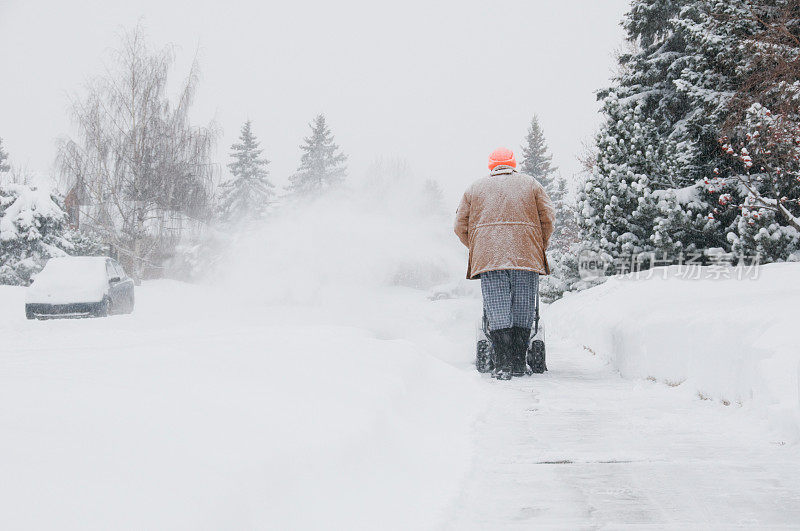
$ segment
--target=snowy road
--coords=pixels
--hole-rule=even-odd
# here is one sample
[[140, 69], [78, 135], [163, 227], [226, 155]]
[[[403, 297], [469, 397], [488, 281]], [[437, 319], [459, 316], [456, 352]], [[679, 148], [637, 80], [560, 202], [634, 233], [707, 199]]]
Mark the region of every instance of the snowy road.
[[768, 529], [800, 529], [800, 458], [796, 448], [768, 438], [765, 425], [737, 408], [703, 400], [657, 382], [624, 380], [585, 351], [567, 344], [550, 341], [550, 372], [540, 377], [513, 380], [508, 386], [491, 383], [495, 390], [489, 410], [480, 420], [475, 431], [481, 455], [455, 506], [447, 529], [618, 529], [729, 529], [737, 527]]
[[0, 289], [0, 472], [0, 529], [401, 529], [664, 528], [795, 528], [800, 521], [800, 463], [796, 445], [781, 444], [751, 410], [700, 399], [687, 389], [643, 380], [625, 380], [588, 352], [566, 343], [549, 342], [549, 374], [502, 383], [477, 375], [470, 364], [478, 299], [470, 297], [431, 300], [425, 291], [401, 288], [375, 290], [342, 312], [342, 294], [323, 291], [317, 305], [272, 305], [197, 286], [162, 281], [142, 286], [135, 315], [93, 320], [25, 322], [21, 309], [21, 289]]

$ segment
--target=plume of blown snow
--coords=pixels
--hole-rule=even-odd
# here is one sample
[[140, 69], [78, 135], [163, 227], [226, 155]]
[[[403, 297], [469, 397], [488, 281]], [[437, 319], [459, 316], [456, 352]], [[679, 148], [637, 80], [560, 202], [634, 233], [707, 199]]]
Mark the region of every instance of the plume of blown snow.
[[240, 295], [267, 303], [312, 304], [327, 300], [355, 300], [379, 289], [399, 287], [427, 290], [439, 285], [457, 282], [465, 269], [465, 252], [452, 232], [452, 225], [442, 206], [427, 196], [423, 184], [389, 182], [378, 185], [372, 180], [370, 185], [330, 192], [312, 200], [295, 199], [284, 202], [283, 206], [259, 226], [237, 236], [223, 264], [221, 278], [224, 285]]

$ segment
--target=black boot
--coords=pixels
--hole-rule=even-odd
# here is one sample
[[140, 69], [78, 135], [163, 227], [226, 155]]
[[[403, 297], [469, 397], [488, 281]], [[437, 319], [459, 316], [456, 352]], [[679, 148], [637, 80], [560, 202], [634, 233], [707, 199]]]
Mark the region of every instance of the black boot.
[[527, 363], [527, 352], [531, 329], [520, 327], [513, 327], [514, 334], [512, 372], [513, 376], [522, 376], [526, 374], [528, 370]]
[[509, 380], [512, 376], [512, 368], [514, 352], [514, 334], [512, 328], [506, 328], [490, 332], [495, 356], [495, 366], [492, 376], [501, 380]]

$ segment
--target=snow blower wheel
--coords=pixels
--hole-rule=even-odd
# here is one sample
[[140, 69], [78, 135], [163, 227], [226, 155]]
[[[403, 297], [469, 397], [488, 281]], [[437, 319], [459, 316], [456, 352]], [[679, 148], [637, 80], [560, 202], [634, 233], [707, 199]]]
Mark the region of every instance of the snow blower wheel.
[[541, 374], [548, 370], [546, 364], [545, 335], [543, 327], [541, 327], [539, 322], [540, 318], [540, 304], [539, 295], [537, 292], [535, 300], [534, 327], [532, 334], [533, 339], [529, 344], [526, 356], [528, 365], [533, 374]]
[[488, 319], [484, 312], [481, 328], [479, 332], [480, 337], [477, 342], [476, 349], [476, 367], [479, 373], [488, 373], [493, 371], [494, 367], [494, 354], [489, 332], [488, 323]]
[[487, 373], [493, 371], [493, 366], [491, 352], [492, 347], [489, 341], [485, 339], [482, 339], [477, 342], [476, 353], [476, 367], [479, 373]]
[[530, 346], [527, 353], [527, 363], [533, 373], [541, 374], [547, 371], [544, 340], [539, 339], [535, 339]]

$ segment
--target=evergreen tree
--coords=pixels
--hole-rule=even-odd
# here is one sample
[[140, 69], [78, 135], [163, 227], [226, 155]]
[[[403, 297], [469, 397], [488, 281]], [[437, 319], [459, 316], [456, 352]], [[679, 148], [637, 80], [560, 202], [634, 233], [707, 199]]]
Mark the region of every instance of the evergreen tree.
[[522, 147], [522, 161], [519, 168], [522, 172], [535, 178], [541, 183], [553, 204], [556, 218], [547, 253], [550, 275], [540, 278], [540, 292], [545, 302], [550, 302], [560, 297], [580, 280], [577, 265], [579, 233], [577, 224], [575, 207], [568, 199], [567, 180], [556, 173], [557, 169], [552, 164], [552, 156], [549, 152], [544, 134], [536, 115], [532, 119]]
[[753, 17], [759, 24], [759, 30], [745, 42], [746, 63], [740, 67], [748, 73], [734, 99], [731, 115], [727, 121], [726, 134], [719, 142], [719, 151], [727, 156], [726, 164], [714, 169], [713, 176], [704, 181], [705, 191], [718, 199], [718, 206], [709, 217], [714, 221], [733, 218], [737, 226], [727, 234], [736, 255], [750, 256], [759, 255], [762, 260], [784, 260], [800, 256], [800, 145], [800, 110], [797, 105], [800, 93], [800, 0], [760, 0], [752, 3]]
[[553, 246], [560, 246], [566, 250], [574, 240], [577, 230], [574, 206], [567, 201], [567, 180], [556, 173], [558, 169], [552, 165], [552, 156], [549, 152], [545, 137], [537, 116], [535, 114], [532, 119], [522, 147], [522, 160], [520, 164], [520, 171], [535, 178], [543, 187], [553, 203], [556, 211], [556, 218], [554, 232], [551, 240]]
[[267, 168], [269, 161], [261, 156], [263, 152], [258, 141], [251, 128], [251, 121], [247, 120], [241, 128], [240, 141], [231, 145], [231, 154], [232, 162], [227, 165], [233, 177], [221, 185], [220, 212], [220, 217], [223, 221], [232, 222], [248, 219], [255, 219], [262, 216], [272, 202], [275, 195], [274, 186], [268, 178], [269, 173]]
[[578, 258], [580, 251], [580, 234], [576, 219], [576, 211], [574, 205], [567, 201], [567, 180], [560, 176], [557, 181], [558, 185], [555, 193], [551, 196], [556, 214], [554, 229], [548, 247], [547, 256], [551, 274], [540, 278], [540, 292], [545, 302], [550, 302], [562, 296], [564, 292], [573, 289], [580, 280], [578, 268]]
[[0, 138], [0, 173], [4, 173], [10, 171], [10, 167], [6, 162], [8, 155], [3, 149], [2, 142], [2, 138]]
[[642, 102], [632, 108], [620, 104], [616, 96], [609, 96], [604, 103], [604, 110], [608, 117], [597, 138], [598, 156], [595, 171], [587, 177], [584, 188], [578, 195], [582, 229], [595, 248], [616, 257], [633, 255], [654, 250], [671, 251], [674, 241], [669, 232], [657, 231], [659, 214], [659, 197], [654, 191], [655, 183], [667, 178], [671, 144], [661, 142], [654, 121], [643, 117]]
[[554, 191], [548, 193], [554, 206], [556, 217], [553, 233], [551, 237], [551, 248], [560, 249], [566, 251], [569, 247], [580, 239], [579, 230], [576, 218], [576, 209], [574, 204], [568, 199], [567, 180], [560, 176], [555, 179]]
[[348, 158], [340, 152], [339, 147], [334, 141], [333, 135], [326, 123], [325, 115], [319, 114], [310, 125], [312, 135], [304, 139], [304, 144], [300, 147], [303, 152], [300, 165], [295, 174], [290, 177], [290, 183], [288, 190], [296, 196], [312, 196], [343, 183], [346, 173], [345, 163]]
[[635, 0], [623, 24], [633, 51], [619, 56], [620, 69], [611, 87], [598, 93], [606, 119], [597, 137], [598, 158], [594, 173], [588, 179], [578, 198], [582, 230], [595, 248], [617, 256], [662, 251], [671, 254], [697, 251], [710, 247], [731, 247], [727, 235], [734, 226], [735, 219], [713, 220], [709, 218], [718, 198], [702, 186], [703, 181], [722, 161], [717, 142], [728, 113], [730, 100], [741, 80], [741, 73], [737, 68], [743, 61], [742, 39], [757, 30], [745, 1], [725, 2], [710, 0]]
[[22, 184], [0, 184], [0, 284], [23, 285], [27, 283], [31, 276], [40, 270], [49, 258], [66, 254], [87, 254], [98, 251], [100, 247], [99, 241], [91, 235], [76, 233], [69, 230], [67, 226], [67, 217], [64, 211], [62, 198], [46, 190]]
[[554, 181], [553, 176], [557, 168], [552, 166], [552, 155], [549, 153], [545, 138], [537, 116], [535, 114], [532, 119], [522, 147], [522, 160], [520, 166], [520, 171], [537, 179], [549, 194], [556, 191], [556, 187]]

